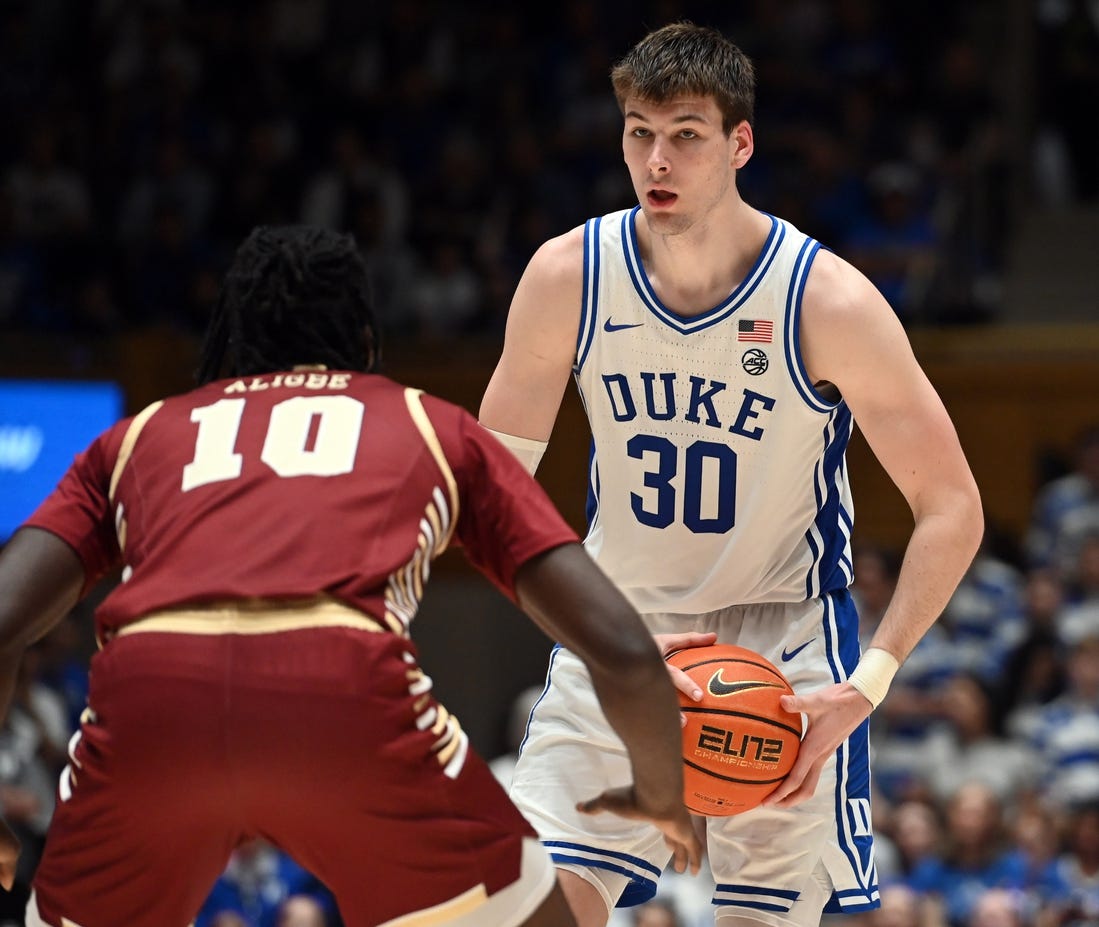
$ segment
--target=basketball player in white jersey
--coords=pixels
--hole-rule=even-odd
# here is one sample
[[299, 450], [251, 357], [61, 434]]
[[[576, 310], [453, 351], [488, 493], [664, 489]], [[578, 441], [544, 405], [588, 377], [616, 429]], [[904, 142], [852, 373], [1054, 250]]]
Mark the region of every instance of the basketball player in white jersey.
[[[624, 116], [623, 153], [640, 205], [589, 222], [545, 244], [535, 253], [513, 297], [503, 352], [480, 407], [480, 418], [533, 472], [550, 435], [569, 374], [575, 377], [593, 430], [587, 549], [642, 614], [667, 651], [689, 632], [716, 632], [718, 640], [753, 648], [781, 668], [795, 688], [785, 707], [805, 714], [808, 724], [798, 762], [765, 806], [737, 816], [706, 820], [716, 924], [816, 925], [825, 911], [857, 912], [878, 906], [869, 799], [867, 717], [886, 692], [892, 675], [943, 609], [979, 545], [983, 520], [978, 492], [948, 414], [916, 361], [895, 313], [864, 275], [786, 222], [751, 207], [738, 194], [736, 175], [753, 154], [754, 77], [751, 62], [720, 33], [679, 22], [648, 35], [612, 70], [613, 86]], [[603, 927], [613, 906], [635, 904], [652, 895], [668, 856], [658, 832], [645, 824], [576, 811], [583, 797], [630, 778], [626, 755], [601, 716], [579, 660], [561, 647], [551, 657], [545, 694], [534, 709], [511, 794], [551, 850], [580, 927]], [[857, 617], [850, 597], [852, 509], [844, 453], [854, 420], [911, 507], [915, 523], [894, 598], [865, 654], [859, 652]]]

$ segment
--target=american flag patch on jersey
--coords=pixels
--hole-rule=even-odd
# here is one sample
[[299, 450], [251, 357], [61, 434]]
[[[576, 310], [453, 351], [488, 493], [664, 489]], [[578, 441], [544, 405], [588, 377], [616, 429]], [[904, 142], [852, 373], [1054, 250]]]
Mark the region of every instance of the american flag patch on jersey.
[[773, 321], [767, 320], [739, 320], [737, 338], [738, 342], [756, 342], [771, 343], [773, 336]]

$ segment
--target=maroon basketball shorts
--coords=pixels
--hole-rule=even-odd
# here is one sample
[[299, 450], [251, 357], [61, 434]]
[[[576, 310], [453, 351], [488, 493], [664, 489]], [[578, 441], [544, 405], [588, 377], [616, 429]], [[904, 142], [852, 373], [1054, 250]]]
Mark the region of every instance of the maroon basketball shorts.
[[[373, 927], [433, 908], [425, 923], [447, 923], [521, 880], [524, 839], [534, 833], [477, 756], [455, 720], [434, 699], [409, 639], [348, 626], [310, 626], [264, 633], [229, 633], [215, 622], [219, 634], [139, 629], [113, 639], [91, 661], [89, 708], [61, 783], [59, 800], [34, 885], [27, 923], [87, 927], [183, 927], [191, 922], [237, 844], [258, 836], [285, 850], [333, 890], [347, 927]], [[535, 879], [523, 865], [532, 911], [553, 885], [549, 861]]]

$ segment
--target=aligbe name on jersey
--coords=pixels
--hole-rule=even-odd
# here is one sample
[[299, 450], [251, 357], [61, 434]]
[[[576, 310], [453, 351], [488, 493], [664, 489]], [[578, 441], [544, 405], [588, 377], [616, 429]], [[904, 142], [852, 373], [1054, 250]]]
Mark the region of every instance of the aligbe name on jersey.
[[240, 379], [226, 386], [224, 392], [228, 394], [234, 393], [255, 392], [281, 387], [315, 389], [346, 389], [349, 385], [352, 374], [345, 372], [330, 373], [321, 371], [297, 372], [299, 371], [254, 377], [247, 381]]
[[614, 420], [618, 422], [632, 422], [641, 414], [655, 421], [667, 421], [679, 418], [693, 424], [701, 424], [717, 429], [726, 429], [730, 432], [757, 441], [763, 437], [766, 421], [776, 404], [776, 399], [744, 387], [739, 398], [722, 382], [689, 374], [685, 385], [675, 372], [640, 372], [633, 384], [625, 373], [603, 374], [602, 378]]

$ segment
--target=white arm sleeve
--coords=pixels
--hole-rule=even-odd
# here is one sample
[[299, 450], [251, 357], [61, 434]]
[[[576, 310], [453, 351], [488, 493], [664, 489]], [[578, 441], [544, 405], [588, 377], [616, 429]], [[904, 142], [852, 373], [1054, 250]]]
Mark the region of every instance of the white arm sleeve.
[[506, 434], [482, 426], [508, 449], [528, 471], [533, 476], [548, 445], [548, 441], [539, 441]]

